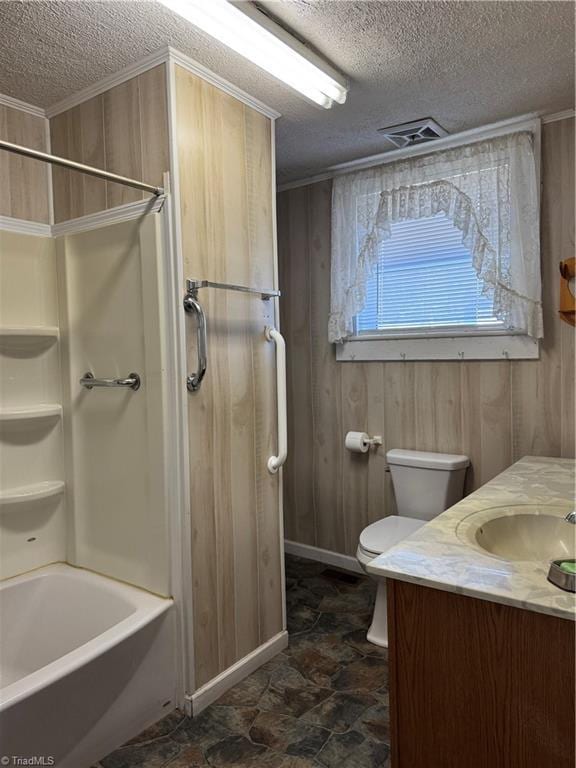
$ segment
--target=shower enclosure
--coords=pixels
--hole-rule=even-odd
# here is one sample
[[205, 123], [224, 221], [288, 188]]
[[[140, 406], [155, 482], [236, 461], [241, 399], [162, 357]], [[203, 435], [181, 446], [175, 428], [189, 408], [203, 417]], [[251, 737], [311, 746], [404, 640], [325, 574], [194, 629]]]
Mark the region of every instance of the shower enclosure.
[[53, 757], [60, 768], [86, 768], [177, 706], [194, 715], [286, 645], [280, 471], [286, 455], [284, 343], [279, 331], [274, 212], [274, 112], [175, 51], [165, 50], [47, 112], [0, 97], [0, 176], [8, 180], [9, 194], [0, 197], [0, 621], [0, 754]]

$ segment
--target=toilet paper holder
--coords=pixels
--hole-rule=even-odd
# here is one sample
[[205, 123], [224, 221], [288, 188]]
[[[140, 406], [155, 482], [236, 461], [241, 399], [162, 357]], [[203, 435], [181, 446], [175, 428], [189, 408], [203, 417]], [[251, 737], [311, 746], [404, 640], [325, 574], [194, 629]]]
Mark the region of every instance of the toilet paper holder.
[[383, 440], [381, 435], [377, 435], [371, 436], [365, 432], [351, 431], [345, 435], [345, 447], [350, 451], [354, 453], [361, 453], [365, 454], [372, 448], [382, 445]]

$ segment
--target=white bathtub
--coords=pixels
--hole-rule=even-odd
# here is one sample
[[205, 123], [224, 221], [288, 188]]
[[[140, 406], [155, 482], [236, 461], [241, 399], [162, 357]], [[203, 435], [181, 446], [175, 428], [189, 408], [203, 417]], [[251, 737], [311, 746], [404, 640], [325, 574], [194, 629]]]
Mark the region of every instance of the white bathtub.
[[156, 720], [175, 706], [176, 683], [173, 602], [87, 571], [57, 564], [2, 582], [0, 589], [0, 755], [11, 759], [6, 765], [19, 764], [12, 757], [43, 757], [45, 762], [63, 768], [85, 768]]

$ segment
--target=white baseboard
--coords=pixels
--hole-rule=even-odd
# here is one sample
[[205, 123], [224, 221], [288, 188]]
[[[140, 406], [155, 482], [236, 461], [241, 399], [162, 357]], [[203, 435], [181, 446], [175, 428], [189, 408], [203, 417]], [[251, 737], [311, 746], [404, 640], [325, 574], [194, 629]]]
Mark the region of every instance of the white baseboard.
[[355, 573], [361, 574], [365, 573], [356, 558], [320, 548], [287, 540], [285, 542], [285, 552], [293, 555], [327, 564], [336, 567]]
[[278, 634], [230, 667], [191, 695], [186, 696], [187, 712], [190, 716], [197, 716], [200, 712], [219, 698], [227, 691], [287, 647], [288, 643], [288, 634], [285, 630]]

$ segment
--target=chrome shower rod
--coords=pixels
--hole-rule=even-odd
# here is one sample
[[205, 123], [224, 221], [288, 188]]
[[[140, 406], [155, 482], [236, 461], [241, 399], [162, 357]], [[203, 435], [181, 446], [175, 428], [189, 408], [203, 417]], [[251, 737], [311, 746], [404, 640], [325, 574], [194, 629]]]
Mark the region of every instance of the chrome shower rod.
[[147, 184], [141, 181], [122, 176], [117, 174], [44, 152], [8, 142], [0, 139], [0, 149], [48, 163], [66, 168], [112, 182], [124, 185], [150, 193], [158, 197], [164, 194], [164, 188]]

